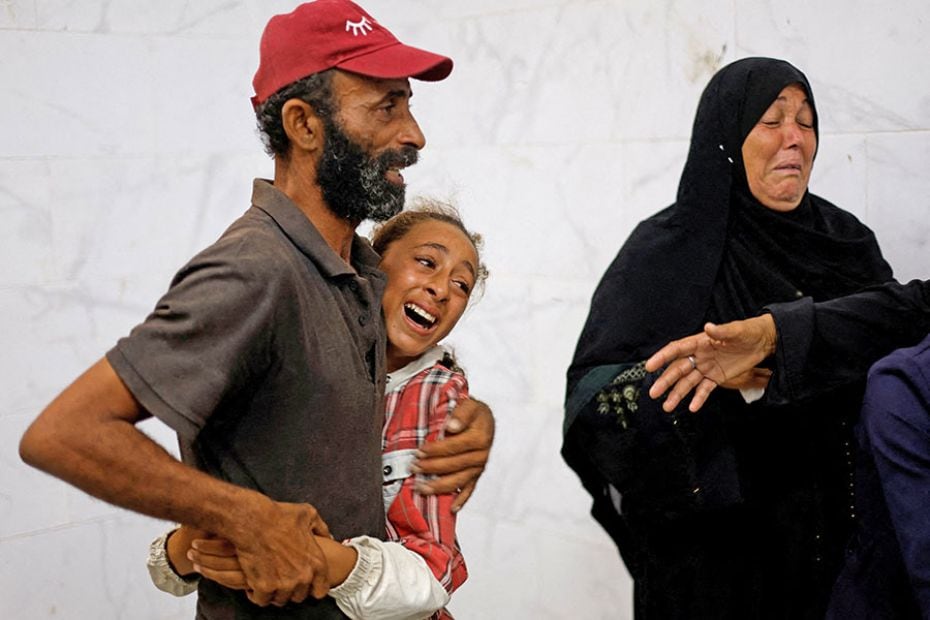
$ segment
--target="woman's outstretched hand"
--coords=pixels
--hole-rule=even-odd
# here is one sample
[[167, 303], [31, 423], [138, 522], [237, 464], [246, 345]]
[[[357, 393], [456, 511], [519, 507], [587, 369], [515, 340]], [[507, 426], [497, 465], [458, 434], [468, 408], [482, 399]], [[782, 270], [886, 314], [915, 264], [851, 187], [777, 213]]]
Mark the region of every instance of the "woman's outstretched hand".
[[717, 385], [732, 389], [764, 388], [767, 384], [772, 372], [756, 366], [775, 352], [777, 333], [774, 321], [769, 313], [758, 317], [719, 325], [707, 323], [702, 332], [668, 343], [646, 361], [646, 371], [654, 372], [665, 366], [665, 370], [650, 388], [649, 394], [654, 400], [669, 392], [662, 408], [669, 413], [693, 391], [694, 393], [688, 408], [693, 412], [699, 411]]

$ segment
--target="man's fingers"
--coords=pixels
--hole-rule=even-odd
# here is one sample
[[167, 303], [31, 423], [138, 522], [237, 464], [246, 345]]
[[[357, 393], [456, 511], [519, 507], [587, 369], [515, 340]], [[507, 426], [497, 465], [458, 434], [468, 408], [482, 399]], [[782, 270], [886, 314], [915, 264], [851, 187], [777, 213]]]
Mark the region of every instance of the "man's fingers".
[[311, 532], [314, 534], [325, 537], [332, 538], [332, 534], [331, 534], [327, 524], [318, 514], [317, 517], [311, 521]]
[[259, 590], [247, 589], [247, 598], [253, 603], [259, 606], [265, 607], [271, 603], [274, 592], [267, 592]]
[[469, 484], [473, 484], [480, 476], [483, 470], [483, 467], [469, 467], [448, 475], [443, 476], [427, 481], [421, 481], [416, 483], [415, 490], [422, 495], [433, 495], [456, 492], [460, 489], [465, 489]]
[[483, 414], [483, 410], [488, 410], [487, 406], [479, 401], [472, 399], [465, 399], [458, 403], [445, 424], [445, 429], [448, 433], [455, 434], [460, 432], [471, 426]]
[[442, 458], [474, 452], [487, 452], [490, 446], [487, 441], [485, 435], [470, 430], [466, 430], [460, 434], [451, 436], [435, 441], [428, 441], [419, 447], [417, 457], [421, 460], [431, 460], [437, 458]]
[[470, 498], [476, 488], [477, 480], [473, 480], [465, 484], [458, 493], [451, 507], [451, 511], [455, 513], [459, 512], [464, 506]]
[[244, 574], [239, 570], [217, 570], [204, 566], [199, 565], [195, 563], [195, 568], [196, 572], [204, 577], [231, 589], [244, 590], [249, 588]]
[[296, 588], [295, 588], [290, 597], [289, 602], [300, 603], [304, 601], [307, 597], [310, 591], [310, 584], [301, 584]]
[[474, 450], [455, 454], [450, 456], [436, 456], [430, 457], [426, 455], [418, 456], [411, 469], [414, 473], [432, 475], [443, 475], [452, 474], [470, 468], [480, 468], [486, 465], [489, 454], [488, 450]]
[[329, 594], [329, 581], [326, 576], [327, 568], [325, 565], [314, 562], [313, 567], [313, 580], [310, 584], [309, 594], [313, 596], [316, 599], [320, 599]]

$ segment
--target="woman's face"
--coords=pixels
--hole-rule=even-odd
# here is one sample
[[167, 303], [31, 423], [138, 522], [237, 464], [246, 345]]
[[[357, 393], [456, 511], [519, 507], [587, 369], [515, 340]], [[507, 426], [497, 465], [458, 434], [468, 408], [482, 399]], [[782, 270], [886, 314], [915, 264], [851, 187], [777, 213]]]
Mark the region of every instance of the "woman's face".
[[749, 188], [753, 196], [766, 207], [776, 211], [791, 211], [797, 207], [807, 188], [817, 144], [817, 139], [813, 128], [814, 114], [805, 92], [799, 85], [793, 84], [784, 88], [762, 116], [746, 138], [742, 146], [742, 155], [746, 171]]
[[470, 239], [454, 225], [434, 220], [428, 220], [417, 224], [405, 235], [389, 245], [383, 254], [380, 266], [389, 279], [382, 299], [387, 332], [387, 366], [389, 371], [394, 371], [418, 357], [450, 332], [464, 312], [476, 280], [478, 262], [476, 250]]

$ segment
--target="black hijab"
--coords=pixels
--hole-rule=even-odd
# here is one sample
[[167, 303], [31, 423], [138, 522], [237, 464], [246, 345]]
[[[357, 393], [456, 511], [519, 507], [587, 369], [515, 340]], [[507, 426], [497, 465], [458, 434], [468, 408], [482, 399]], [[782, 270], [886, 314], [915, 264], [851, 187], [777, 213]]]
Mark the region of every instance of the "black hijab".
[[804, 74], [785, 61], [767, 58], [747, 58], [730, 64], [714, 75], [702, 95], [695, 118], [689, 152], [674, 204], [639, 224], [614, 259], [598, 286], [568, 374], [568, 395], [588, 370], [603, 365], [643, 360], [668, 341], [699, 331], [706, 320], [729, 321], [756, 315], [764, 305], [809, 296], [818, 301], [848, 294], [866, 286], [892, 279], [891, 269], [883, 259], [872, 232], [852, 215], [807, 192], [798, 207], [791, 212], [777, 212], [763, 206], [750, 194], [741, 154], [743, 141], [785, 86], [800, 84], [814, 112], [814, 131], [819, 135], [816, 109], [810, 84]]

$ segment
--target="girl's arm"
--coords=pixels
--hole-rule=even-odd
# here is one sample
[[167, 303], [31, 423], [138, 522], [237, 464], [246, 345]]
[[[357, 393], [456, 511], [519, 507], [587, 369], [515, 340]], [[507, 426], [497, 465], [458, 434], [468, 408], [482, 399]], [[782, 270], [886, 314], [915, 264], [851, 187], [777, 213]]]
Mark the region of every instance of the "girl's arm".
[[[187, 526], [181, 526], [161, 536], [152, 543], [148, 565], [153, 582], [158, 588], [181, 597], [194, 591], [201, 575], [233, 589], [246, 589], [247, 585], [239, 563], [235, 548], [229, 541], [214, 537], [208, 532]], [[315, 536], [329, 564], [327, 576], [329, 587], [336, 586], [344, 582], [356, 564], [357, 552], [352, 547], [341, 544], [330, 538]]]

